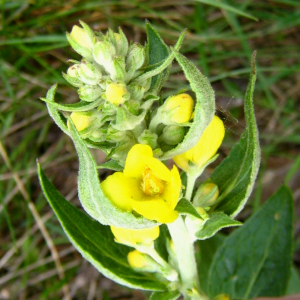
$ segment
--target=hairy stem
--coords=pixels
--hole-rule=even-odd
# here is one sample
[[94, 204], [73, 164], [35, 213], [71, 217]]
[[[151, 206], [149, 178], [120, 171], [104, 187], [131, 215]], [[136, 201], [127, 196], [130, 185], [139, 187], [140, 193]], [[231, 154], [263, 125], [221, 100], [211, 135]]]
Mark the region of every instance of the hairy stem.
[[[184, 222], [180, 215], [174, 223], [168, 224], [168, 228], [175, 246], [175, 251], [177, 258], [181, 281], [181, 292], [186, 300], [195, 299], [208, 300], [208, 298], [201, 292], [200, 287], [199, 278], [198, 278], [196, 262], [195, 258], [193, 242], [190, 237]], [[192, 295], [187, 292], [194, 290], [195, 288], [198, 292]]]

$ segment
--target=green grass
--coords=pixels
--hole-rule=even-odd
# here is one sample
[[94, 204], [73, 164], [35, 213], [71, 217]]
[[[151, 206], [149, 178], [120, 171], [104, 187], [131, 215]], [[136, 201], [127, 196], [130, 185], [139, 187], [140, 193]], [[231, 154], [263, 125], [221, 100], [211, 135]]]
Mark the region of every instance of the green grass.
[[[252, 209], [257, 210], [268, 196], [284, 181], [291, 186], [295, 196], [297, 222], [299, 226], [299, 184], [300, 114], [299, 44], [300, 4], [298, 0], [214, 1], [160, 1], [156, 0], [114, 1], [51, 1], [47, 0], [31, 1], [1, 1], [0, 5], [0, 139], [2, 147], [0, 161], [0, 298], [9, 295], [9, 299], [62, 299], [64, 294], [70, 293], [73, 299], [98, 299], [104, 291], [111, 297], [128, 296], [138, 298], [143, 298], [141, 293], [131, 295], [129, 290], [107, 282], [74, 251], [70, 250], [70, 245], [40, 190], [36, 174], [36, 158], [41, 162], [48, 175], [62, 194], [78, 206], [76, 183], [78, 162], [72, 143], [68, 137], [64, 136], [48, 116], [45, 105], [39, 98], [45, 96], [47, 89], [54, 83], [58, 83], [57, 101], [68, 103], [77, 101], [76, 93], [64, 80], [60, 74], [68, 68], [67, 59], [79, 57], [68, 45], [65, 35], [80, 18], [96, 30], [106, 30], [109, 25], [116, 30], [119, 25], [132, 40], [145, 42], [144, 20], [148, 18], [169, 45], [173, 45], [183, 29], [189, 29], [181, 51], [190, 58], [209, 78], [215, 90], [219, 114], [224, 118], [227, 129], [227, 134], [220, 154], [225, 157], [244, 129], [243, 104], [242, 99], [244, 94], [250, 69], [250, 58], [252, 51], [257, 50], [258, 81], [255, 93], [255, 107], [261, 140], [263, 160], [255, 191], [241, 218], [247, 217]], [[163, 93], [165, 97], [187, 86], [179, 67], [175, 64]], [[299, 265], [300, 233], [295, 225], [295, 260]], [[55, 264], [52, 258], [53, 250], [61, 256]], [[50, 241], [41, 230], [42, 223], [50, 236]], [[58, 275], [59, 263], [64, 270]], [[49, 243], [55, 245], [55, 251], [49, 247]], [[38, 219], [32, 212], [34, 208], [38, 214]], [[10, 162], [5, 161], [6, 154]]]

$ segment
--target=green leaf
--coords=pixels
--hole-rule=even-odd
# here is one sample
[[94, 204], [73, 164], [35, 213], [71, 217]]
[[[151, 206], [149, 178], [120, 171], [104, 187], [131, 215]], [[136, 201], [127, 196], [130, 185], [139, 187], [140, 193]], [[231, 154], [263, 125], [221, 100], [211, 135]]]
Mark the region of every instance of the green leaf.
[[211, 180], [218, 186], [220, 193], [219, 202], [214, 209], [217, 211], [221, 211], [233, 218], [242, 210], [252, 191], [259, 168], [260, 160], [260, 149], [258, 135], [258, 130], [256, 124], [253, 105], [253, 93], [256, 79], [255, 60], [255, 52], [252, 58], [252, 71], [245, 98], [245, 108], [246, 128], [239, 142], [234, 146], [229, 155], [214, 171], [211, 176]]
[[[164, 42], [158, 33], [151, 25], [147, 20], [146, 22], [146, 29], [148, 44], [149, 65], [153, 65], [157, 63], [161, 63], [169, 56], [170, 52], [168, 47]], [[169, 73], [169, 69], [165, 69], [162, 73], [162, 75], [157, 75], [152, 78], [151, 83], [151, 87], [154, 87], [155, 85], [159, 85], [167, 79]]]
[[57, 125], [63, 132], [69, 136], [70, 136], [70, 133], [68, 129], [66, 124], [66, 120], [58, 110], [57, 110], [54, 105], [53, 107], [54, 99], [57, 87], [57, 84], [54, 84], [48, 91], [46, 96], [47, 102], [47, 107], [49, 114]]
[[115, 143], [105, 142], [107, 141], [101, 142], [96, 142], [89, 139], [86, 139], [84, 140], [86, 145], [91, 148], [100, 149], [106, 154], [108, 154], [111, 150], [112, 148], [116, 147], [116, 145]]
[[199, 214], [195, 208], [192, 204], [191, 202], [184, 198], [182, 198], [177, 204], [175, 208], [175, 210], [179, 212], [181, 214], [185, 215], [189, 215], [197, 218], [203, 220], [203, 219]]
[[175, 300], [179, 298], [181, 294], [180, 293], [179, 291], [173, 291], [171, 292], [153, 292], [151, 295], [149, 300]]
[[286, 290], [289, 278], [292, 255], [293, 231], [293, 200], [292, 195], [288, 187], [282, 186], [265, 204], [262, 209], [252, 216], [243, 226], [232, 233], [218, 250], [211, 266], [209, 277], [209, 294], [212, 298], [216, 295], [222, 293], [229, 293], [233, 299], [241, 299], [245, 300], [265, 296], [272, 296], [274, 297], [284, 295]]
[[76, 103], [68, 104], [60, 104], [50, 100], [46, 97], [47, 98], [39, 98], [43, 101], [53, 106], [57, 109], [64, 111], [75, 111], [79, 112], [88, 111], [98, 106], [102, 100], [100, 97], [98, 100], [91, 102], [81, 101]]
[[222, 244], [225, 240], [226, 239], [225, 235], [218, 233], [211, 238], [206, 240], [196, 241], [196, 245], [195, 243], [196, 249], [196, 257], [198, 272], [199, 279], [201, 287], [204, 293], [208, 294], [208, 284], [209, 270], [213, 260], [213, 258], [217, 250]]
[[188, 150], [196, 145], [205, 129], [209, 124], [214, 116], [215, 110], [215, 99], [214, 92], [207, 78], [185, 57], [176, 51], [174, 49], [173, 52], [176, 59], [182, 68], [186, 77], [190, 83], [191, 88], [196, 95], [196, 101], [194, 113], [194, 120], [188, 132], [185, 136], [183, 141], [176, 147], [164, 153], [160, 158], [161, 159], [166, 160], [171, 158]]
[[110, 170], [122, 172], [123, 171], [123, 167], [119, 165], [117, 161], [113, 160], [110, 160], [102, 164], [97, 166], [97, 169], [108, 169]]
[[215, 212], [217, 213], [212, 213], [209, 220], [207, 221], [202, 229], [195, 233], [195, 236], [200, 240], [204, 240], [209, 238], [216, 234], [218, 231], [224, 228], [236, 226], [240, 226], [243, 224], [240, 222], [232, 219], [228, 216], [225, 214], [221, 212]]
[[109, 227], [102, 225], [98, 222], [92, 219], [84, 213], [64, 199], [62, 195], [57, 191], [47, 178], [38, 164], [39, 179], [44, 193], [62, 226], [67, 236], [75, 247], [81, 254], [85, 258], [100, 272], [105, 276], [120, 284], [133, 288], [152, 290], [165, 290], [166, 288], [164, 283], [158, 281], [150, 274], [138, 273], [132, 270], [127, 261], [127, 254], [132, 248], [116, 243]]
[[168, 252], [166, 242], [167, 244], [167, 239], [171, 239], [169, 232], [166, 225], [164, 224], [163, 224], [159, 226], [160, 232], [159, 236], [154, 242], [155, 251], [166, 261], [168, 261]]
[[117, 227], [136, 229], [149, 228], [157, 225], [157, 222], [151, 221], [141, 216], [136, 217], [133, 213], [122, 211], [112, 204], [110, 200], [106, 198], [101, 189], [96, 164], [84, 141], [80, 137], [71, 119], [70, 120], [70, 133], [74, 143], [79, 159], [78, 190], [79, 198], [83, 207], [88, 214], [104, 225], [113, 225]]
[[217, 7], [221, 9], [223, 9], [229, 11], [238, 15], [244, 16], [244, 17], [258, 21], [258, 19], [252, 15], [241, 10], [236, 8], [236, 7], [228, 5], [228, 4], [217, 1], [211, 0], [194, 0], [196, 1], [205, 4]]
[[300, 277], [297, 268], [293, 265], [291, 269], [291, 276], [289, 280], [287, 290], [285, 295], [291, 295], [300, 293]]
[[[149, 66], [151, 69], [135, 79], [136, 82], [142, 82], [152, 77], [151, 89], [151, 93], [156, 94], [158, 94], [164, 83], [167, 80], [172, 62], [174, 58], [174, 54], [173, 53], [169, 54], [169, 50], [168, 49], [168, 54], [164, 60], [158, 62], [153, 65]], [[183, 31], [180, 36], [174, 48], [178, 51], [180, 48], [183, 41], [185, 35], [185, 31]], [[156, 84], [152, 85], [153, 81], [154, 78], [155, 79], [155, 83]]]

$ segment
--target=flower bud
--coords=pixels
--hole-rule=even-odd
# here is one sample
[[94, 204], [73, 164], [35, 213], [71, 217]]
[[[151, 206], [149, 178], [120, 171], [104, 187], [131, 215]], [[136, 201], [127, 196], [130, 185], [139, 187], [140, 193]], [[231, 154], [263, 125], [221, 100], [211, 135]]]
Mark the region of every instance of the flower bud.
[[129, 93], [130, 91], [131, 98], [137, 101], [143, 100], [142, 99], [143, 97], [145, 92], [145, 88], [144, 87], [133, 82], [128, 87]]
[[173, 145], [171, 146], [177, 145], [182, 141], [185, 135], [186, 131], [187, 130], [183, 127], [175, 125], [169, 125], [164, 128], [163, 131], [162, 135], [160, 136], [158, 141], [161, 142], [163, 142], [169, 145]]
[[80, 87], [78, 91], [79, 97], [82, 101], [92, 102], [100, 98], [102, 93], [102, 89], [98, 86], [91, 86], [87, 85], [87, 86]]
[[190, 161], [200, 170], [204, 168], [215, 155], [223, 140], [225, 134], [225, 130], [223, 122], [216, 116], [214, 116], [211, 122], [204, 131], [197, 144], [193, 147], [187, 151], [181, 154], [174, 157], [173, 159], [176, 164], [183, 170], [187, 172], [190, 167], [189, 162]]
[[93, 141], [96, 142], [101, 142], [106, 141], [107, 129], [105, 128], [101, 128], [97, 129], [91, 132], [88, 138]]
[[110, 72], [111, 76], [110, 76], [113, 81], [124, 81], [126, 77], [125, 64], [125, 58], [122, 56], [117, 56], [113, 58], [112, 64], [110, 68]]
[[131, 70], [134, 69], [134, 71], [135, 71], [141, 68], [143, 65], [145, 61], [145, 50], [143, 46], [139, 44], [134, 44], [130, 46], [128, 54], [126, 60], [126, 64], [127, 70]]
[[93, 52], [93, 56], [96, 62], [104, 67], [107, 72], [110, 73], [112, 62], [113, 57], [116, 55], [116, 50], [112, 43], [109, 42], [104, 40], [105, 41], [99, 41], [95, 44]]
[[160, 267], [157, 262], [156, 262], [148, 255], [136, 250], [133, 251], [129, 252], [127, 257], [130, 266], [137, 271], [151, 272], [155, 272], [159, 270], [161, 268]]
[[188, 122], [191, 118], [191, 117], [193, 110], [193, 105], [194, 103], [192, 97], [189, 95], [184, 93], [174, 96], [168, 98], [160, 109], [160, 110], [164, 111], [162, 113], [162, 119], [163, 117], [162, 123], [167, 124], [165, 125], [177, 123], [179, 124]]
[[126, 97], [124, 97], [127, 93], [126, 85], [121, 83], [111, 83], [107, 85], [106, 90], [105, 97], [106, 95], [106, 100], [113, 104], [119, 105], [124, 103], [126, 99]]
[[[85, 129], [89, 126], [90, 126], [92, 122], [95, 119], [92, 117], [92, 113], [80, 112], [72, 112], [70, 116], [78, 132], [79, 132]], [[68, 128], [70, 128], [69, 123], [68, 121]]]
[[130, 140], [131, 136], [129, 131], [121, 131], [117, 130], [110, 126], [109, 126], [107, 130], [107, 134], [106, 138], [108, 142], [117, 142], [126, 141]]
[[82, 87], [83, 85], [82, 81], [80, 80], [78, 76], [77, 65], [75, 65], [67, 69], [67, 74], [63, 72], [62, 74], [65, 80], [66, 80], [72, 85], [76, 87]]
[[[101, 78], [102, 78], [102, 74], [99, 68], [94, 64], [87, 61], [83, 60], [79, 66], [78, 65], [77, 73], [81, 81], [85, 83], [85, 84], [94, 85], [98, 84]], [[73, 75], [72, 69], [71, 72]]]
[[116, 48], [117, 55], [126, 57], [128, 50], [128, 41], [126, 37], [120, 27], [119, 29], [119, 33], [112, 33], [114, 34], [113, 41], [114, 39], [114, 44]]
[[198, 207], [207, 207], [216, 204], [218, 196], [219, 196], [219, 190], [217, 185], [211, 182], [207, 182], [200, 185], [197, 190], [193, 200], [193, 204]]
[[115, 237], [116, 242], [127, 245], [133, 246], [138, 244], [151, 245], [155, 239], [157, 239], [159, 235], [159, 226], [151, 227], [153, 228], [137, 229], [132, 229], [120, 228], [113, 226], [111, 226], [111, 230], [113, 234]]
[[71, 33], [67, 33], [67, 38], [73, 49], [78, 53], [84, 57], [90, 60], [92, 59], [92, 52], [94, 44], [94, 38], [95, 36], [93, 32], [89, 26], [82, 22], [81, 21], [81, 25], [85, 28], [82, 28], [78, 26], [77, 25], [73, 26]]
[[138, 137], [138, 142], [139, 144], [143, 144], [148, 145], [153, 149], [157, 148], [157, 135], [149, 130], [147, 129], [145, 130], [144, 130], [142, 134]]

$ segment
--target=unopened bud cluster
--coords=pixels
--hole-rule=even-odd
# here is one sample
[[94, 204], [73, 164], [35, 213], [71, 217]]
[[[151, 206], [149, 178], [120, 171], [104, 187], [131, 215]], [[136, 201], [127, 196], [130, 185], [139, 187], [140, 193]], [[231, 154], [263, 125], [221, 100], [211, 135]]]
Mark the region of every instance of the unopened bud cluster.
[[[151, 76], [143, 79], [142, 75], [146, 73], [144, 67], [148, 66], [148, 57], [147, 48], [137, 43], [129, 43], [121, 28], [117, 34], [110, 29], [107, 33], [95, 32], [87, 25], [81, 21], [82, 27], [74, 26], [71, 33], [67, 33], [67, 38], [74, 50], [84, 58], [80, 61], [70, 60], [73, 64], [63, 75], [68, 82], [78, 89], [78, 94], [82, 105], [71, 113], [70, 117], [82, 138], [86, 139], [89, 145], [102, 149], [112, 158], [123, 164], [130, 148], [137, 143], [149, 145], [160, 154], [173, 148], [182, 141], [188, 129], [188, 123], [192, 116], [194, 101], [188, 94], [181, 94], [169, 97], [157, 110], [153, 110], [153, 103], [159, 100], [157, 89], [151, 87]], [[101, 148], [104, 143], [105, 147]]]

